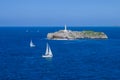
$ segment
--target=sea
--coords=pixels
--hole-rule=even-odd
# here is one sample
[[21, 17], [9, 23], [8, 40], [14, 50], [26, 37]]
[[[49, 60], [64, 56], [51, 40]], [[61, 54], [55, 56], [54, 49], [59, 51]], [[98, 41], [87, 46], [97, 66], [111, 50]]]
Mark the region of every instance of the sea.
[[[46, 26], [36, 27], [29, 27], [17, 26], [15, 27], [0, 27], [0, 80], [120, 80], [120, 27], [114, 27], [116, 26], [108, 27], [78, 27], [66, 27], [70, 30], [78, 31], [89, 30], [98, 31], [106, 33], [108, 37], [108, 39], [89, 39], [69, 40], [48, 40], [47, 37], [47, 33], [49, 33], [64, 29], [64, 27], [51, 27]], [[53, 58], [42, 58], [42, 55], [45, 54], [46, 46], [47, 42], [49, 44], [53, 54]], [[37, 46], [31, 48], [29, 45], [31, 40], [33, 41], [33, 43]]]

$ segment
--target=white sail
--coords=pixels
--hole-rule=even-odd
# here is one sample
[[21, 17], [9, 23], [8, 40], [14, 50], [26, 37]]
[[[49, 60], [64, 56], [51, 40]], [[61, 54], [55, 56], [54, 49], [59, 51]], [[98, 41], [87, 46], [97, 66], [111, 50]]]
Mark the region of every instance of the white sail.
[[46, 49], [45, 55], [42, 55], [42, 57], [47, 58], [53, 57], [53, 55], [49, 45], [48, 44], [47, 42]]
[[48, 43], [46, 46], [46, 50], [45, 55], [48, 55], [49, 54], [48, 49]]
[[49, 55], [53, 56], [52, 55], [52, 52], [50, 46], [49, 47]]
[[35, 46], [32, 41], [31, 39], [30, 43], [30, 47], [35, 47]]

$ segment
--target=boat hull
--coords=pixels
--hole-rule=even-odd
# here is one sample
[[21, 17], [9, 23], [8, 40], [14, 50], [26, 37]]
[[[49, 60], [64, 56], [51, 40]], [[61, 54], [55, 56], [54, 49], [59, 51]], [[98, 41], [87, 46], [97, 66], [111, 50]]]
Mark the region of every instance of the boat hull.
[[35, 47], [35, 45], [30, 45], [30, 47]]
[[51, 55], [42, 55], [43, 58], [50, 58], [54, 56]]

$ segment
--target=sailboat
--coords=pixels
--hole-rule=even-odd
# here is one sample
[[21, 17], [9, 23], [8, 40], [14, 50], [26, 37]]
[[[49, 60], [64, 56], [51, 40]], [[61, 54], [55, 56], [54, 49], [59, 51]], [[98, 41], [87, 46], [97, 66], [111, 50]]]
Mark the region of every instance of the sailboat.
[[28, 30], [25, 31], [28, 32]]
[[48, 43], [47, 42], [46, 49], [45, 55], [42, 55], [43, 58], [49, 58], [53, 57], [53, 55], [50, 47]]
[[36, 31], [39, 32], [39, 30]]
[[31, 39], [30, 43], [30, 47], [35, 47], [35, 43], [34, 45]]

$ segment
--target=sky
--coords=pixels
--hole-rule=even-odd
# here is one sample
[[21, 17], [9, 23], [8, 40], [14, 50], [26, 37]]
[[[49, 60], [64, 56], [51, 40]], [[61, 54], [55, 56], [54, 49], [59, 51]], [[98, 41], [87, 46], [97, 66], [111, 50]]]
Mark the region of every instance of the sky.
[[44, 26], [60, 26], [66, 24], [66, 25], [77, 26], [120, 26], [120, 0], [0, 0], [0, 26]]

